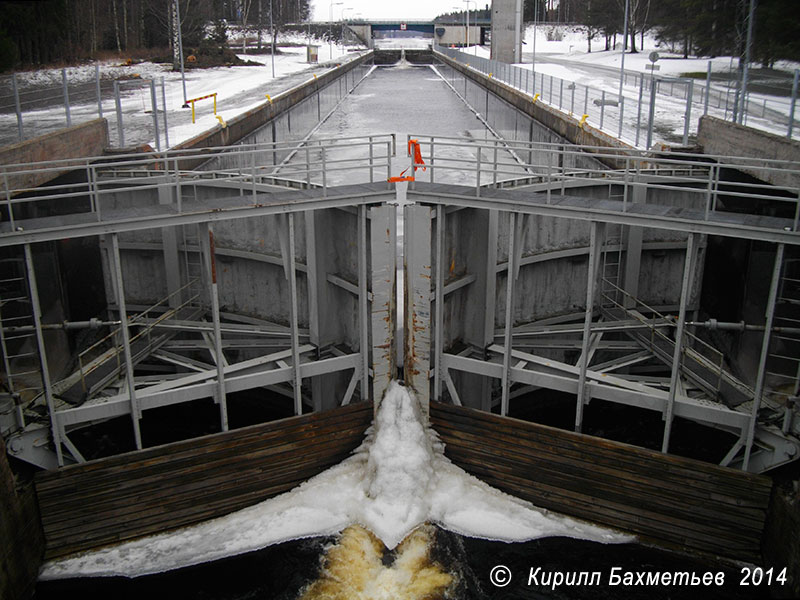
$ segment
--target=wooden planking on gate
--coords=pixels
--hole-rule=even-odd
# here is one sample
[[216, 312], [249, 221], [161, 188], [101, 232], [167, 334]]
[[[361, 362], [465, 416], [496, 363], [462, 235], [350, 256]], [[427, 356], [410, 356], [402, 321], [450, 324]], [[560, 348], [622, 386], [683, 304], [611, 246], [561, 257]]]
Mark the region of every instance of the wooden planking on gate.
[[36, 478], [36, 488], [46, 540], [46, 558], [52, 558], [192, 524], [229, 513], [289, 490], [347, 457], [362, 442], [373, 415], [372, 403], [359, 403], [329, 411], [285, 419], [142, 450], [39, 474]]
[[743, 560], [760, 559], [760, 546], [772, 485], [769, 478], [694, 460], [665, 454], [629, 445], [462, 407], [431, 402], [431, 423], [445, 445], [445, 454], [458, 465], [492, 485], [544, 508], [620, 529], [665, 546], [716, 554]]

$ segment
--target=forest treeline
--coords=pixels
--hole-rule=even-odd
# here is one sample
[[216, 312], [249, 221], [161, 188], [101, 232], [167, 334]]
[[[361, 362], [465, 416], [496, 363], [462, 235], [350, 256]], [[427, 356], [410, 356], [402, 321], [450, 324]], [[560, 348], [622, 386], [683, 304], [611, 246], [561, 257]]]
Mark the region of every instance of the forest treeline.
[[[101, 52], [134, 53], [139, 50], [169, 47], [173, 0], [58, 0], [18, 1], [0, 0], [0, 70], [96, 57]], [[628, 45], [633, 52], [641, 47], [643, 35], [650, 33], [687, 56], [743, 56], [750, 0], [629, 0]], [[196, 46], [206, 37], [209, 24], [227, 22], [243, 23], [254, 32], [268, 27], [271, 9], [275, 26], [306, 21], [310, 13], [310, 0], [178, 0], [184, 45]], [[581, 26], [586, 34], [588, 50], [608, 49], [623, 33], [625, 0], [524, 0], [524, 21], [572, 23]], [[770, 67], [779, 59], [800, 60], [800, 0], [756, 0], [752, 60]], [[489, 6], [478, 15], [472, 10], [473, 16], [489, 17]], [[448, 17], [458, 20], [463, 13], [453, 12]], [[597, 38], [604, 40], [598, 48]]]
[[[633, 51], [641, 47], [641, 38], [648, 32], [652, 33], [661, 41], [687, 56], [743, 56], [747, 31], [747, 19], [751, 0], [629, 0], [628, 47]], [[524, 17], [526, 21], [552, 21], [581, 24], [586, 34], [588, 50], [593, 50], [591, 39], [599, 36], [605, 39], [604, 49], [608, 49], [616, 36], [621, 37], [623, 33], [625, 0], [524, 0]], [[777, 59], [800, 60], [800, 0], [756, 0], [755, 10], [752, 60], [770, 68]]]
[[[173, 0], [61, 0], [15, 1], [2, 0], [0, 4], [0, 70], [21, 66], [33, 66], [61, 61], [69, 62], [96, 57], [100, 52], [135, 53], [140, 50], [170, 47]], [[269, 29], [270, 8], [275, 26], [307, 20], [310, 10], [310, 0], [178, 0], [183, 41], [186, 46], [197, 46], [207, 36], [219, 38], [220, 27], [206, 27], [212, 23], [232, 22], [243, 24], [254, 32]]]

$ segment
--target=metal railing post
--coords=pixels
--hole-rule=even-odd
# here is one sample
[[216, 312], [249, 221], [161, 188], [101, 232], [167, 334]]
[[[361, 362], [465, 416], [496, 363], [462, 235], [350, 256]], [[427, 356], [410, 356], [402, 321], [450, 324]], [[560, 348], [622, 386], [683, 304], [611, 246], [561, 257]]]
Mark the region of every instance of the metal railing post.
[[155, 82], [151, 77], [150, 82], [151, 108], [152, 108], [154, 129], [155, 133], [156, 148], [159, 153], [161, 149], [159, 128], [158, 121], [158, 109], [156, 91], [155, 86]]
[[795, 69], [794, 74], [792, 89], [789, 119], [787, 137], [791, 139], [794, 123], [794, 119], [796, 103], [798, 92], [798, 83], [800, 79], [800, 69]]
[[17, 116], [18, 138], [21, 141], [23, 138], [23, 124], [21, 108], [17, 82], [16, 73], [12, 73], [12, 85], [15, 102], [15, 107]]
[[655, 106], [657, 85], [657, 81], [654, 77], [651, 81], [651, 88], [648, 124], [648, 128], [646, 148], [649, 149], [652, 144], [655, 110]]
[[710, 59], [708, 62], [707, 70], [706, 87], [704, 105], [704, 115], [707, 115], [708, 111], [711, 86], [711, 80], [712, 62]]
[[102, 100], [100, 80], [100, 72], [99, 65], [95, 65], [95, 74], [96, 92], [98, 108], [98, 114], [99, 118], [103, 118]]
[[62, 68], [62, 82], [64, 103], [65, 107], [66, 121], [67, 127], [71, 127], [71, 118], [69, 101], [68, 86], [67, 81], [66, 68]]
[[125, 147], [124, 135], [122, 111], [119, 86], [119, 82], [115, 80], [114, 85], [115, 102], [116, 106], [117, 122], [118, 138], [119, 147]]
[[161, 79], [162, 103], [163, 109], [164, 129], [165, 145], [165, 149], [169, 149], [170, 146], [169, 141], [168, 133], [167, 110], [167, 106], [165, 88], [165, 80], [163, 76]]
[[688, 140], [691, 117], [692, 106], [693, 90], [693, 80], [689, 78], [688, 83], [684, 130], [682, 142], [684, 146], [688, 146]]

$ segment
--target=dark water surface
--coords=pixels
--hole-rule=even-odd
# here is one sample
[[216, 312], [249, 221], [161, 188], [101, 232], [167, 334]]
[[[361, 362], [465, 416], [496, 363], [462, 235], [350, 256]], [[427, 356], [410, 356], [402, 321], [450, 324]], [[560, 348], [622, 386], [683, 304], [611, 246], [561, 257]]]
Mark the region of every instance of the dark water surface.
[[[742, 565], [709, 561], [634, 544], [607, 545], [564, 538], [552, 538], [512, 544], [467, 538], [439, 530], [430, 557], [455, 576], [456, 582], [446, 597], [457, 599], [593, 599], [597, 598], [657, 600], [676, 599], [749, 599], [769, 597], [769, 589], [763, 583], [760, 587], [740, 586]], [[297, 598], [307, 584], [317, 578], [322, 567], [324, 550], [336, 538], [326, 537], [284, 543], [244, 555], [162, 574], [136, 578], [98, 578], [40, 582], [35, 597], [40, 600], [69, 597], [129, 599], [134, 600], [164, 598], [223, 600], [267, 599], [290, 600]], [[610, 576], [616, 567], [620, 576], [627, 572], [667, 573], [678, 572], [724, 574], [724, 586], [609, 586]], [[600, 584], [573, 587], [545, 585], [547, 573], [573, 573], [583, 571], [600, 572]], [[504, 587], [496, 587], [490, 580], [490, 571], [499, 564], [510, 569], [511, 581]], [[541, 567], [538, 577], [529, 584], [529, 574]]]

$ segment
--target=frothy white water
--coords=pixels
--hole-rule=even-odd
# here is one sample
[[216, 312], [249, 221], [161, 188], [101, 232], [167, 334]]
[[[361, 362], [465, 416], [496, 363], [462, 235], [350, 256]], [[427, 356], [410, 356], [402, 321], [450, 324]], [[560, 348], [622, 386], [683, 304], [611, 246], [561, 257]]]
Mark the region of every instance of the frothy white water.
[[41, 579], [95, 576], [137, 576], [161, 572], [241, 554], [293, 539], [339, 533], [348, 525], [359, 524], [369, 529], [390, 549], [395, 548], [408, 534], [425, 522], [435, 523], [445, 529], [467, 536], [512, 542], [551, 536], [562, 536], [610, 543], [629, 542], [632, 537], [537, 508], [531, 504], [499, 491], [463, 471], [444, 456], [444, 447], [428, 423], [413, 393], [394, 382], [387, 392], [363, 444], [347, 459], [289, 492], [226, 516], [185, 528], [46, 563], [40, 574]]

